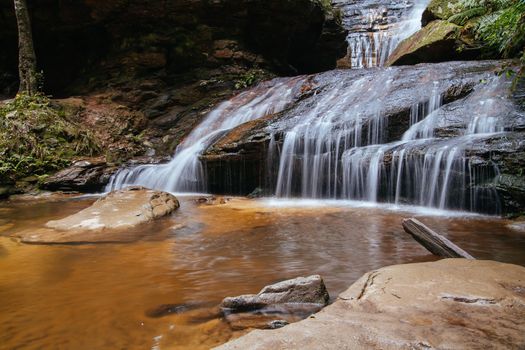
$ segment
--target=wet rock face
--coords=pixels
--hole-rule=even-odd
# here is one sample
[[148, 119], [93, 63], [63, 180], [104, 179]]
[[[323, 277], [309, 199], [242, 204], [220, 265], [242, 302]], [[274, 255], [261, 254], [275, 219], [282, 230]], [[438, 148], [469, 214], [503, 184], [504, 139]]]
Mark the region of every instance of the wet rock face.
[[225, 298], [221, 303], [221, 307], [231, 312], [235, 312], [253, 310], [259, 309], [273, 305], [293, 303], [294, 304], [315, 304], [326, 305], [329, 300], [329, 296], [323, 281], [319, 275], [314, 275], [307, 277], [300, 277], [293, 279], [284, 281], [264, 287], [257, 295], [245, 295]]
[[525, 341], [525, 267], [496, 262], [459, 259], [448, 259], [436, 262], [391, 266], [367, 273], [347, 290], [341, 294], [336, 302], [306, 320], [273, 331], [256, 331], [221, 346], [216, 349], [265, 349], [288, 348], [314, 349], [327, 348], [368, 349], [373, 348], [389, 349], [420, 348], [450, 349], [469, 348], [488, 348], [501, 347], [511, 349], [520, 349]]
[[383, 0], [334, 0], [334, 6], [340, 9], [343, 15], [343, 26], [350, 32], [347, 38], [348, 44], [348, 52], [346, 56], [338, 61], [338, 68], [353, 68], [374, 67], [384, 65], [388, 55], [397, 43], [396, 35], [398, 28], [407, 18], [412, 10], [416, 5], [417, 1], [392, 0], [387, 1]]
[[[376, 200], [437, 206], [441, 205], [448, 208], [502, 214], [520, 211], [524, 204], [521, 187], [520, 161], [512, 155], [521, 153], [525, 117], [509, 93], [511, 82], [496, 73], [505, 62], [484, 61], [480, 62], [455, 62], [363, 71], [355, 70], [333, 71], [309, 77], [308, 92], [286, 110], [240, 125], [215, 142], [201, 157], [206, 166], [210, 192], [246, 194], [260, 187], [265, 194], [301, 196], [305, 193], [304, 178], [318, 169], [320, 174], [310, 186], [319, 185], [318, 192], [308, 192], [310, 188], [306, 187], [307, 196], [357, 199], [340, 189], [353, 183], [346, 177], [352, 170], [344, 165], [359, 162], [366, 173], [378, 150], [383, 153], [379, 166], [380, 176]], [[429, 174], [430, 160], [444, 156], [440, 167], [443, 175], [446, 156], [438, 151], [448, 149], [457, 150], [459, 156], [449, 155], [454, 161], [454, 168], [447, 179], [451, 185], [439, 192], [449, 196], [433, 203], [426, 203], [419, 197], [418, 176], [406, 175], [416, 173]], [[312, 159], [305, 176], [303, 158], [316, 153], [319, 147], [332, 157], [324, 168], [314, 168], [320, 163]], [[292, 173], [290, 191], [279, 194], [278, 178], [283, 169]], [[291, 165], [283, 168], [282, 157], [289, 153], [290, 144], [295, 148]], [[439, 100], [439, 104], [431, 115], [427, 115], [431, 104]], [[400, 153], [407, 162], [399, 169]], [[286, 143], [286, 137], [295, 137], [292, 143]], [[401, 172], [406, 180], [395, 180]], [[308, 142], [309, 152], [303, 151]], [[423, 129], [430, 133], [425, 137]], [[410, 129], [413, 135], [405, 134]], [[356, 153], [363, 149], [362, 156]], [[362, 177], [363, 184], [369, 183]]]
[[50, 221], [41, 229], [34, 229], [15, 234], [23, 243], [51, 244], [74, 243], [126, 242], [134, 238], [126, 235], [126, 231], [138, 225], [169, 215], [180, 206], [177, 198], [168, 193], [164, 192], [149, 190], [142, 187], [130, 187], [123, 190], [111, 192], [98, 200], [91, 206], [77, 213], [62, 219]]

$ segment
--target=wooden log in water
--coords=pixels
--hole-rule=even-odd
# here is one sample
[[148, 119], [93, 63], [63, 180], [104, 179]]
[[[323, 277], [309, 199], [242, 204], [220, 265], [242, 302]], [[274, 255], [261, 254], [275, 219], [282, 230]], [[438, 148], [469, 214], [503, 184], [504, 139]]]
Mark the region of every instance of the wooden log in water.
[[475, 258], [443, 236], [435, 232], [418, 220], [414, 218], [404, 219], [402, 224], [405, 231], [411, 235], [415, 240], [432, 253], [439, 256], [449, 258], [458, 258], [475, 259]]

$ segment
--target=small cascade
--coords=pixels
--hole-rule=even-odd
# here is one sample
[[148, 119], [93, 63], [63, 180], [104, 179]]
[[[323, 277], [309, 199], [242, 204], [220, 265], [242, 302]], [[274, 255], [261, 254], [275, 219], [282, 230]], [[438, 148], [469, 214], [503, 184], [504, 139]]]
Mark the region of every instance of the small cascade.
[[105, 190], [109, 191], [122, 188], [131, 185], [138, 185], [168, 191], [191, 192], [199, 192], [206, 191], [206, 182], [204, 170], [202, 164], [199, 160], [199, 155], [227, 131], [241, 124], [282, 110], [291, 103], [298, 94], [306, 77], [296, 77], [294, 78], [282, 78], [262, 83], [252, 89], [242, 93], [221, 104], [209, 113], [205, 118], [185, 139], [178, 147], [173, 158], [169, 163], [160, 165], [144, 165], [132, 168], [123, 168], [111, 178]]
[[340, 184], [341, 171], [339, 158], [342, 152], [350, 148], [368, 144], [375, 144], [383, 142], [388, 120], [381, 115], [382, 98], [393, 80], [390, 70], [385, 70], [372, 79], [368, 76], [361, 77], [352, 82], [349, 87], [342, 83], [335, 86], [312, 108], [297, 116], [298, 123], [284, 135], [284, 140], [280, 156], [279, 169], [277, 180], [276, 195], [288, 197], [299, 192], [302, 197], [317, 198], [337, 198], [340, 191]]
[[420, 18], [429, 0], [397, 1], [390, 1], [372, 0], [363, 2], [335, 2], [343, 11], [343, 22], [349, 33], [347, 38], [348, 46], [348, 54], [345, 59], [346, 63], [341, 65], [356, 69], [383, 66], [390, 55], [400, 42], [417, 31], [421, 27]]
[[[372, 201], [380, 200], [398, 204], [410, 203], [442, 209], [450, 208], [477, 211], [489, 210], [482, 205], [488, 201], [495, 206], [498, 202], [495, 190], [483, 185], [491, 182], [499, 173], [497, 166], [473, 167], [465, 153], [467, 148], [478, 141], [492, 137], [504, 131], [503, 121], [501, 117], [501, 112], [507, 102], [504, 97], [506, 93], [499, 78], [494, 78], [487, 87], [472, 94], [463, 103], [471, 107], [470, 112], [473, 116], [460, 135], [452, 138], [443, 138], [435, 137], [435, 131], [444, 126], [439, 112], [440, 96], [434, 92], [427, 106], [418, 106], [413, 108], [411, 114], [411, 126], [403, 136], [402, 141], [387, 144], [354, 148], [345, 151], [342, 157], [343, 179], [343, 193], [342, 197]], [[416, 111], [426, 110], [427, 116], [417, 123]], [[498, 213], [498, 207], [489, 209]]]
[[[388, 70], [383, 70], [372, 82], [365, 77], [355, 80], [350, 87], [335, 86], [325, 98], [306, 114], [297, 117], [301, 122], [285, 133], [280, 157], [276, 196], [287, 197], [299, 196], [305, 198], [340, 198], [375, 202], [384, 201], [399, 204], [409, 203], [443, 209], [486, 210], [482, 206], [485, 201], [497, 202], [496, 192], [485, 184], [490, 183], [499, 174], [496, 166], [472, 166], [464, 150], [476, 143], [497, 135], [505, 130], [501, 112], [509, 107], [510, 102], [506, 99], [508, 84], [503, 78], [496, 77], [479, 88], [462, 101], [465, 111], [460, 111], [462, 117], [471, 116], [458, 125], [443, 116], [447, 108], [460, 108], [454, 104], [442, 106], [443, 94], [439, 80], [427, 85], [429, 99], [412, 105], [408, 129], [402, 136], [400, 141], [389, 141], [384, 132], [389, 120], [382, 115], [381, 109], [383, 94], [388, 93], [392, 80], [388, 75]], [[439, 137], [445, 132], [456, 133], [453, 137]]]

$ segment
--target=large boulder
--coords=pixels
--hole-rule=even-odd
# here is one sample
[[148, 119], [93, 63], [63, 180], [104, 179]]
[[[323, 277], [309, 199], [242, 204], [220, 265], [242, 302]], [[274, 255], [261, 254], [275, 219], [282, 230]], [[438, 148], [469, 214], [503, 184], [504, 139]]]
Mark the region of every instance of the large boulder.
[[293, 279], [284, 281], [264, 287], [258, 294], [243, 295], [235, 297], [227, 297], [221, 302], [221, 307], [234, 311], [242, 311], [258, 309], [272, 305], [292, 303], [315, 304], [326, 305], [329, 300], [329, 295], [321, 276], [317, 275], [313, 275], [308, 277], [300, 277]]
[[62, 219], [50, 221], [45, 224], [45, 228], [34, 230], [23, 231], [15, 234], [23, 243], [64, 243], [128, 241], [134, 239], [126, 234], [128, 230], [136, 226], [167, 215], [179, 208], [179, 203], [176, 197], [166, 192], [155, 191], [140, 187], [129, 187], [125, 189], [112, 192], [96, 201], [93, 205], [77, 213]]
[[257, 330], [217, 348], [222, 350], [231, 349], [482, 349], [493, 348], [520, 349], [525, 346], [525, 267], [490, 261], [449, 259], [436, 262], [391, 266], [367, 273], [347, 290], [341, 294], [336, 302], [306, 320], [275, 330]]
[[460, 31], [461, 27], [446, 21], [437, 20], [432, 22], [422, 29], [400, 43], [388, 59], [387, 65], [399, 65], [414, 64], [422, 62], [439, 62], [464, 58], [456, 49], [457, 45], [456, 43], [460, 37]]

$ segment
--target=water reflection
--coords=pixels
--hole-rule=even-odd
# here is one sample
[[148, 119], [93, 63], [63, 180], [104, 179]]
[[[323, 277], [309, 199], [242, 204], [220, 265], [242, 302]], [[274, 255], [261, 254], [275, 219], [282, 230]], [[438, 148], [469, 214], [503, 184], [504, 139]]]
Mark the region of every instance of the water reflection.
[[[257, 292], [264, 285], [301, 275], [320, 274], [324, 277], [330, 294], [334, 297], [367, 271], [387, 265], [435, 259], [403, 232], [400, 223], [403, 217], [415, 215], [398, 210], [337, 204], [329, 202], [282, 203], [235, 199], [223, 205], [197, 205], [191, 197], [182, 197], [182, 208], [169, 218], [130, 231], [136, 238], [135, 243], [117, 244], [46, 246], [21, 245], [5, 236], [14, 231], [39, 227], [49, 220], [68, 215], [89, 205], [94, 199], [33, 203], [0, 203], [0, 225], [10, 225], [0, 238], [0, 348], [40, 349], [45, 348], [84, 349], [160, 349], [209, 348], [247, 331], [237, 323], [228, 323], [218, 317], [216, 305], [226, 296]], [[440, 232], [448, 232], [451, 239], [478, 258], [488, 258], [525, 265], [525, 235], [506, 228], [506, 220], [480, 216], [428, 216], [417, 214], [420, 219]], [[204, 305], [184, 312], [153, 318], [145, 314], [163, 304], [178, 305]], [[249, 320], [240, 320], [244, 327]]]

